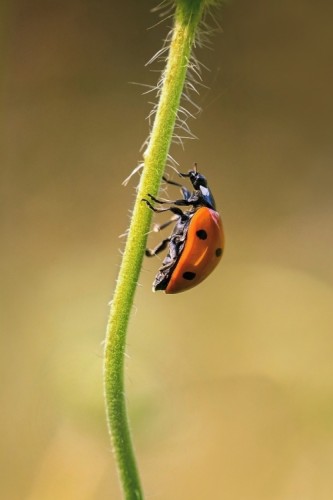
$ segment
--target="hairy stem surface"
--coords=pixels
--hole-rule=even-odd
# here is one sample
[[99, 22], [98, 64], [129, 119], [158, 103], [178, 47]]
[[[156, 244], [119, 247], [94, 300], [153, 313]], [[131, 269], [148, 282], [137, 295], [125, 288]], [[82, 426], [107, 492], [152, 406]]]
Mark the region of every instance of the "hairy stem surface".
[[124, 359], [127, 327], [146, 245], [147, 236], [151, 223], [152, 213], [141, 200], [149, 193], [156, 197], [159, 188], [172, 138], [195, 34], [205, 5], [205, 0], [177, 0], [176, 5], [173, 31], [156, 114], [148, 145], [144, 155], [144, 166], [139, 185], [128, 236], [110, 311], [106, 334], [104, 368], [104, 388], [106, 405], [107, 421], [125, 500], [143, 500], [143, 493], [135, 460], [126, 407], [124, 381]]

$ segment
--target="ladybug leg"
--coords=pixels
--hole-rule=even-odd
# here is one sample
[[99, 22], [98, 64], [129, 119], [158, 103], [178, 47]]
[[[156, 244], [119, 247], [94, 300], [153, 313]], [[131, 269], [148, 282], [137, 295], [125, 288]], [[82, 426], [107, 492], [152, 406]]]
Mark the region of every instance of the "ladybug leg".
[[148, 249], [145, 250], [145, 254], [147, 257], [151, 257], [155, 256], [159, 253], [166, 249], [170, 241], [170, 237], [168, 237], [161, 242], [153, 249], [152, 250]]
[[159, 204], [173, 204], [173, 201], [165, 199], [159, 199], [150, 194], [147, 195], [155, 202]]
[[178, 215], [174, 215], [169, 219], [171, 220], [164, 222], [166, 223], [160, 224], [155, 224], [153, 230], [154, 232], [158, 232], [164, 229], [179, 219], [179, 217]]
[[[142, 199], [147, 205], [149, 208], [155, 212], [159, 213], [163, 212], [170, 211], [176, 215], [177, 215], [180, 217], [184, 217], [184, 213], [180, 209], [176, 207], [160, 208], [153, 207], [153, 205], [146, 199]], [[151, 198], [155, 201], [156, 201], [155, 198], [151, 196]]]
[[[170, 220], [163, 224], [157, 226], [158, 230], [163, 229], [176, 220], [180, 219], [183, 220], [184, 218], [187, 219], [187, 216], [179, 208], [175, 207], [161, 208], [157, 208], [153, 207], [149, 201], [145, 199], [143, 200], [151, 210], [158, 213], [162, 212], [171, 211], [174, 215]], [[166, 238], [153, 249], [151, 250], [147, 248], [145, 252], [146, 256], [151, 257], [156, 255], [164, 250], [169, 246], [171, 241], [171, 237]], [[175, 245], [173, 243], [170, 247], [170, 250], [174, 250]]]
[[192, 194], [185, 186], [182, 186], [181, 189], [183, 196], [185, 200], [189, 200], [191, 198]]
[[182, 188], [182, 185], [174, 181], [169, 180], [166, 176], [164, 176], [162, 177], [163, 181], [164, 181], [169, 184], [172, 185]]
[[191, 204], [193, 203], [186, 199], [174, 200], [160, 199], [156, 198], [152, 195], [148, 194], [149, 197], [155, 202], [159, 204], [171, 204], [179, 206], [186, 206], [193, 205]]
[[[186, 187], [179, 183], [174, 181], [169, 180], [169, 179], [164, 176], [162, 177], [165, 182], [171, 185], [177, 186], [177, 187], [181, 188], [181, 189], [184, 199], [188, 200], [190, 198], [192, 194], [191, 193]], [[182, 174], [181, 174], [182, 176], [184, 175]]]

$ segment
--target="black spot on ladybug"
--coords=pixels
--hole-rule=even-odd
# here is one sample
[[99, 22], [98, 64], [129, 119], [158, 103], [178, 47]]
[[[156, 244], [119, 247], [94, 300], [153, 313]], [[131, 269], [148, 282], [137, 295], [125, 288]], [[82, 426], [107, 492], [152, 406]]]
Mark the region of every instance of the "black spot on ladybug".
[[215, 252], [216, 256], [219, 257], [221, 256], [223, 252], [222, 248], [217, 248]]
[[196, 273], [192, 272], [184, 272], [183, 274], [183, 278], [186, 280], [191, 281], [196, 277]]
[[197, 231], [196, 234], [199, 239], [203, 240], [207, 239], [207, 232], [203, 229], [201, 229]]

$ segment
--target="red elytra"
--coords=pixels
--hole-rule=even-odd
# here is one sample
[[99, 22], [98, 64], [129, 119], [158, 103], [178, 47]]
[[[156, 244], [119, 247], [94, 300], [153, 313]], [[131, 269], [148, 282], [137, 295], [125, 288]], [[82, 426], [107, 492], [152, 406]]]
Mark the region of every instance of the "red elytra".
[[200, 283], [213, 271], [220, 261], [224, 246], [224, 235], [221, 218], [217, 212], [206, 207], [203, 207], [194, 213], [188, 228], [185, 246], [171, 275], [164, 293], [178, 293], [192, 288]]
[[[179, 293], [194, 287], [203, 281], [213, 271], [220, 261], [224, 247], [224, 234], [222, 222], [219, 214], [216, 210], [215, 201], [204, 176], [197, 172], [196, 164], [187, 174], [178, 174], [182, 177], [189, 177], [194, 188], [193, 192], [177, 183], [164, 178], [167, 183], [181, 187], [183, 198], [175, 201], [165, 200], [160, 200], [150, 195], [150, 199], [157, 203], [174, 205], [167, 208], [155, 208], [148, 199], [144, 199], [149, 208], [156, 212], [171, 211], [174, 215], [171, 221], [161, 225], [160, 230], [176, 219], [176, 223], [170, 236], [162, 241], [154, 250], [146, 250], [146, 256], [154, 256], [168, 247], [168, 252], [155, 278], [153, 285], [153, 291], [162, 290], [169, 294]], [[189, 207], [188, 211], [182, 211], [179, 206]]]

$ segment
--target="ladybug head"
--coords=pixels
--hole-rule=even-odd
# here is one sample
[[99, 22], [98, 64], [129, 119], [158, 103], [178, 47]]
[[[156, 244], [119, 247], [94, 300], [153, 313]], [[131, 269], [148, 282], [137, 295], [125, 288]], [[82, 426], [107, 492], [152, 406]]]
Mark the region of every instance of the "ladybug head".
[[207, 180], [204, 176], [196, 171], [192, 170], [190, 170], [188, 174], [188, 176], [195, 190], [200, 190], [200, 186], [207, 187], [207, 184], [208, 186]]
[[193, 169], [190, 169], [187, 174], [181, 174], [182, 177], [188, 177], [190, 180], [195, 190], [200, 190], [200, 186], [207, 188], [208, 185], [207, 180], [204, 176], [197, 171], [197, 165], [195, 162]]
[[204, 205], [215, 210], [215, 201], [211, 191], [208, 185], [207, 179], [201, 174], [197, 170], [197, 165], [195, 162], [193, 169], [190, 169], [187, 174], [179, 174], [183, 177], [188, 177], [193, 185], [194, 190], [200, 192], [200, 199], [203, 204]]

